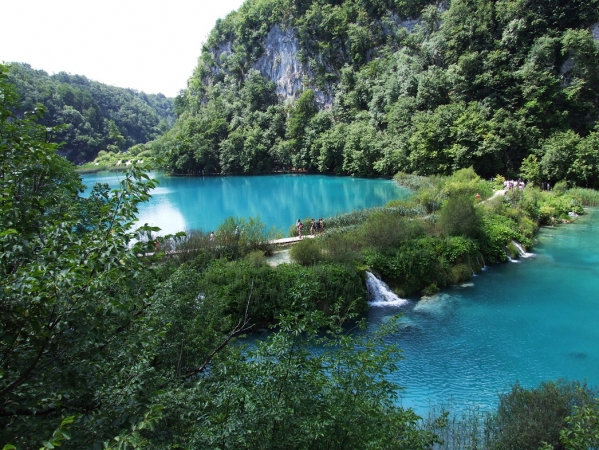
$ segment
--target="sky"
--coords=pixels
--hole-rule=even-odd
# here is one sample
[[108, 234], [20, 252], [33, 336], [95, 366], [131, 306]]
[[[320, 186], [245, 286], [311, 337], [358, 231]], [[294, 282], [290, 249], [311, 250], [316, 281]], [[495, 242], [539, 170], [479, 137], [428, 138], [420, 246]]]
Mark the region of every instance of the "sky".
[[245, 0], [10, 0], [2, 0], [2, 17], [0, 27], [0, 62], [23, 62], [52, 74], [62, 71], [80, 75], [102, 83], [125, 88], [131, 88], [151, 94], [162, 93], [168, 97], [174, 97], [183, 89], [197, 64], [202, 45], [218, 19], [239, 8]]

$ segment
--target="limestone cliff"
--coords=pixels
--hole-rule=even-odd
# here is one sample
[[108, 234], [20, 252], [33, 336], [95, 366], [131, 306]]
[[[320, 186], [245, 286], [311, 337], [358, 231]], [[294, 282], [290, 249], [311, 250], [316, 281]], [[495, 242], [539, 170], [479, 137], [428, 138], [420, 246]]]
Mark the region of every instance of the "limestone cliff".
[[323, 107], [331, 105], [332, 97], [330, 92], [324, 92], [313, 85], [305, 86], [306, 82], [313, 78], [311, 69], [299, 60], [300, 44], [293, 28], [283, 29], [278, 25], [274, 25], [269, 31], [264, 43], [264, 51], [261, 57], [252, 65], [262, 76], [275, 83], [277, 96], [284, 101], [290, 99], [295, 99], [304, 88], [314, 88], [317, 102]]

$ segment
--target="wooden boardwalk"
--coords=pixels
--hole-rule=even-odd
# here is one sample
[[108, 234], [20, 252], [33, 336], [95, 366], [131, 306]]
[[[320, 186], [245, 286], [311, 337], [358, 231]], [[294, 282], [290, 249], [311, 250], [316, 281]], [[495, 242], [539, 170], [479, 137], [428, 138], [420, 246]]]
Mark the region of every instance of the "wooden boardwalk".
[[313, 238], [317, 236], [315, 235], [311, 235], [307, 234], [309, 235], [304, 236], [303, 235], [301, 239], [298, 236], [294, 237], [284, 238], [272, 240], [268, 242], [269, 244], [276, 245], [283, 245], [290, 244], [298, 242], [303, 239], [308, 238]]
[[[291, 237], [272, 240], [268, 241], [268, 244], [275, 245], [285, 245], [297, 243], [306, 238], [315, 238], [317, 235], [306, 235], [301, 238], [297, 236], [295, 237]], [[171, 250], [163, 253], [167, 256], [185, 253], [185, 251], [175, 251]], [[154, 256], [155, 252], [146, 252], [148, 253], [138, 254], [138, 256], [142, 256], [149, 257]]]

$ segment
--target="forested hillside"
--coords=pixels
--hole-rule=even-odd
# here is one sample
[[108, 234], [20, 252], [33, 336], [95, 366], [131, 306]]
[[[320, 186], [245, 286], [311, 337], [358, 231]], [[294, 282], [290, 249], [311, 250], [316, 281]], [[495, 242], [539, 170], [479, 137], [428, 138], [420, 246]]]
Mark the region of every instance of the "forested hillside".
[[599, 187], [599, 136], [597, 127], [599, 95], [599, 0], [576, 0], [565, 2], [529, 0], [455, 0], [449, 3], [430, 4], [422, 0], [248, 0], [240, 9], [217, 23], [204, 47], [187, 90], [175, 100], [178, 119], [174, 127], [154, 147], [167, 159], [167, 168], [178, 173], [210, 172], [233, 173], [256, 173], [285, 168], [366, 176], [389, 175], [402, 171], [423, 174], [447, 174], [470, 165], [484, 178], [500, 174], [536, 182], [565, 180], [576, 185]]
[[118, 88], [87, 79], [85, 76], [68, 74], [63, 72], [51, 76], [42, 70], [34, 70], [29, 64], [13, 63], [8, 74], [10, 82], [15, 85], [22, 102], [18, 114], [33, 110], [37, 102], [43, 104], [47, 111], [40, 120], [44, 125], [52, 126], [66, 124], [56, 136], [57, 142], [65, 142], [60, 151], [70, 160], [77, 163], [93, 160], [100, 150], [123, 151], [136, 144], [145, 143], [158, 137], [168, 130], [174, 122], [173, 101], [161, 94], [147, 94], [130, 89]]

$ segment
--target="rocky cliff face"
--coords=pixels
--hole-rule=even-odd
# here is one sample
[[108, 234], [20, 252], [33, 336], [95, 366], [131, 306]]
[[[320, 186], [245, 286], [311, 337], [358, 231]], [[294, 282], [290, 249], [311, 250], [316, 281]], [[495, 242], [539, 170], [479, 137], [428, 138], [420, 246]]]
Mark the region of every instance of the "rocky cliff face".
[[[327, 108], [331, 106], [333, 99], [333, 85], [322, 88], [316, 87], [313, 81], [315, 77], [310, 66], [302, 62], [299, 57], [301, 45], [294, 27], [284, 28], [280, 25], [273, 25], [266, 36], [262, 43], [262, 52], [259, 58], [244, 68], [245, 73], [251, 69], [255, 69], [265, 78], [275, 83], [276, 87], [276, 93], [282, 102], [296, 100], [303, 90], [310, 89], [314, 90], [316, 100], [320, 108]], [[210, 75], [202, 80], [205, 84], [209, 84], [222, 75], [229, 72], [227, 61], [235, 55], [230, 42], [223, 42], [210, 50], [214, 64], [209, 67]], [[380, 23], [383, 33], [390, 35], [396, 33], [398, 29], [404, 28], [411, 32], [417, 24], [421, 23], [421, 18], [404, 20], [400, 19], [397, 15], [390, 13], [388, 17]], [[442, 1], [438, 6], [442, 12], [445, 8], [445, 5]], [[367, 56], [368, 60], [375, 54]]]
[[261, 75], [276, 84], [276, 93], [283, 101], [296, 98], [306, 88], [314, 89], [316, 98], [321, 107], [330, 106], [332, 98], [330, 94], [310, 86], [304, 85], [305, 81], [312, 78], [310, 69], [298, 59], [300, 45], [293, 27], [285, 30], [276, 25], [270, 29], [264, 43], [264, 53], [252, 67], [259, 71]]
[[[563, 64], [561, 68], [560, 69], [560, 75], [564, 76], [565, 75], [571, 70], [574, 68], [574, 62], [572, 58], [568, 58]], [[590, 30], [592, 34], [594, 39], [599, 42], [599, 22], [597, 22], [590, 27]]]
[[285, 99], [296, 96], [297, 93], [303, 89], [302, 77], [307, 74], [307, 68], [301, 63], [297, 57], [299, 50], [299, 42], [296, 37], [293, 29], [283, 30], [277, 25], [272, 27], [267, 36], [264, 45], [264, 53], [254, 65], [254, 68], [259, 71], [262, 76], [276, 83], [276, 92], [279, 97]]
[[[296, 100], [304, 89], [313, 89], [317, 103], [322, 108], [330, 107], [333, 97], [332, 92], [327, 92], [317, 88], [309, 81], [314, 79], [311, 69], [299, 60], [300, 44], [293, 28], [284, 29], [275, 24], [270, 30], [263, 43], [263, 54], [245, 70], [255, 69], [265, 78], [275, 83], [276, 87], [276, 93], [281, 101]], [[215, 65], [209, 67], [210, 75], [203, 79], [204, 84], [209, 84], [221, 75], [229, 72], [222, 63], [234, 56], [231, 42], [227, 41], [210, 50]]]

